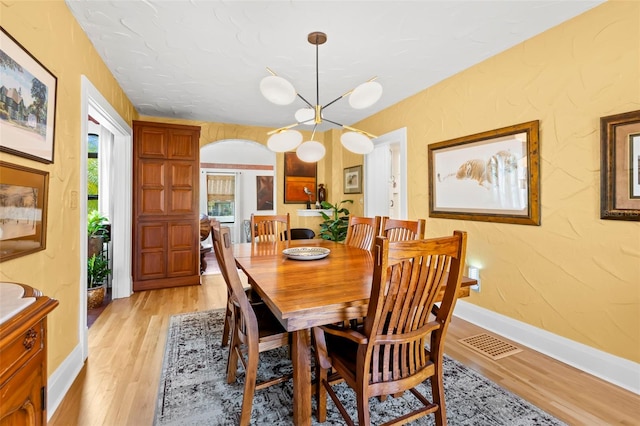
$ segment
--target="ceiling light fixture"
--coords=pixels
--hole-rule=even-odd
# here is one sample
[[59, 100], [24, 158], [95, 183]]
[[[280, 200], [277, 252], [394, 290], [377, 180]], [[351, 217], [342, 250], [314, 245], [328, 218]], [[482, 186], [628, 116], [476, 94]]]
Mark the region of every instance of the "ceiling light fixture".
[[[266, 145], [274, 152], [283, 152], [295, 149], [298, 157], [303, 161], [310, 162], [316, 162], [324, 157], [326, 150], [322, 144], [314, 140], [315, 133], [318, 125], [326, 121], [349, 131], [341, 135], [341, 143], [347, 150], [359, 154], [366, 154], [371, 152], [374, 147], [371, 138], [377, 137], [369, 133], [331, 120], [324, 117], [324, 110], [328, 107], [344, 97], [349, 96], [349, 104], [355, 109], [361, 109], [369, 107], [379, 100], [382, 94], [382, 86], [373, 78], [324, 105], [320, 105], [319, 96], [318, 61], [318, 46], [325, 43], [327, 39], [326, 34], [321, 32], [313, 32], [308, 35], [308, 42], [316, 46], [316, 102], [313, 106], [309, 101], [299, 94], [291, 83], [268, 68], [270, 75], [262, 79], [260, 83], [260, 90], [267, 100], [278, 105], [290, 105], [298, 96], [307, 106], [296, 111], [295, 116], [295, 123], [268, 132], [269, 138]], [[314, 125], [310, 140], [302, 142], [302, 134], [293, 128], [302, 125]]]

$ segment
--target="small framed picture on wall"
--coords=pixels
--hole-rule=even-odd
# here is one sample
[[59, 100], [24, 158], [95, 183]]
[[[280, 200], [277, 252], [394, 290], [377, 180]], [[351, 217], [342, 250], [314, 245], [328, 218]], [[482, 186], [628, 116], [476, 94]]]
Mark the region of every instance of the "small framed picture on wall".
[[357, 166], [349, 167], [344, 169], [344, 194], [358, 194], [362, 193], [362, 164]]

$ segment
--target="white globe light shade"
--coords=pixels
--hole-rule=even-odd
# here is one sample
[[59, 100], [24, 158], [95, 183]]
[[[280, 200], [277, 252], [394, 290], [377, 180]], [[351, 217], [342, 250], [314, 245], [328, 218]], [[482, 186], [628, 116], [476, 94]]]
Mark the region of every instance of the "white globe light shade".
[[370, 81], [361, 84], [355, 88], [349, 97], [349, 104], [355, 109], [364, 109], [376, 103], [380, 99], [383, 90], [381, 84], [375, 81]]
[[297, 122], [307, 125], [311, 125], [315, 124], [315, 113], [314, 109], [310, 108], [300, 108], [295, 113], [295, 118]]
[[346, 132], [341, 135], [341, 142], [344, 147], [348, 150], [355, 153], [360, 154], [367, 154], [373, 151], [374, 147], [373, 142], [366, 136], [360, 133], [356, 132]]
[[299, 159], [306, 162], [316, 162], [320, 160], [325, 156], [326, 150], [324, 146], [320, 143], [316, 141], [306, 141], [297, 148], [296, 153]]
[[273, 76], [268, 76], [262, 79], [260, 83], [260, 90], [264, 97], [271, 102], [278, 105], [287, 105], [292, 103], [295, 99], [297, 94], [295, 89], [291, 83], [282, 77], [271, 75]]
[[276, 152], [283, 152], [292, 150], [296, 148], [301, 143], [303, 138], [301, 133], [295, 130], [286, 130], [281, 132], [271, 135], [267, 141], [267, 145], [270, 150]]

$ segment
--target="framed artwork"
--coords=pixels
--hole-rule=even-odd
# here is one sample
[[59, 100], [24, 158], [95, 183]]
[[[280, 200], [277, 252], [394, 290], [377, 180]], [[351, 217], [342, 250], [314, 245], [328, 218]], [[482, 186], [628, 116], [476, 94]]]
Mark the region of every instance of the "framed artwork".
[[56, 102], [57, 78], [3, 29], [0, 26], [0, 97], [0, 150], [19, 156], [44, 163], [53, 163], [54, 155], [55, 110]]
[[317, 163], [311, 163], [305, 162], [299, 159], [295, 152], [284, 152], [284, 203], [293, 204], [315, 203], [316, 196]]
[[45, 249], [46, 245], [46, 231], [48, 184], [49, 173], [44, 171], [29, 168], [0, 161], [0, 262], [33, 253]]
[[256, 206], [257, 204], [256, 210], [260, 211], [269, 210], [275, 210], [273, 199], [273, 176], [256, 176]]
[[601, 160], [601, 219], [640, 221], [640, 110], [600, 118]]
[[540, 225], [539, 170], [539, 122], [537, 120], [429, 145], [428, 149], [429, 175], [429, 217], [534, 225]]
[[362, 193], [362, 164], [357, 166], [349, 167], [344, 169], [343, 192], [346, 194], [357, 194]]

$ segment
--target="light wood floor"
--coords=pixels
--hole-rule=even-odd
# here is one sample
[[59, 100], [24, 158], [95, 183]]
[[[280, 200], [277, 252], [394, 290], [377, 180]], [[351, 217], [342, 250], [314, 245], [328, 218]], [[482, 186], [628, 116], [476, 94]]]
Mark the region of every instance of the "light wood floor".
[[[226, 295], [224, 284], [219, 275], [204, 275], [203, 285], [135, 293], [131, 298], [114, 300], [99, 317], [89, 331], [89, 359], [50, 421], [52, 426], [89, 425], [152, 425], [169, 318], [173, 314], [220, 308], [224, 307]], [[487, 331], [464, 321], [454, 318], [447, 338], [446, 353], [560, 419], [571, 425], [640, 425], [640, 397], [526, 348], [523, 352], [493, 362], [458, 343], [458, 339]]]

